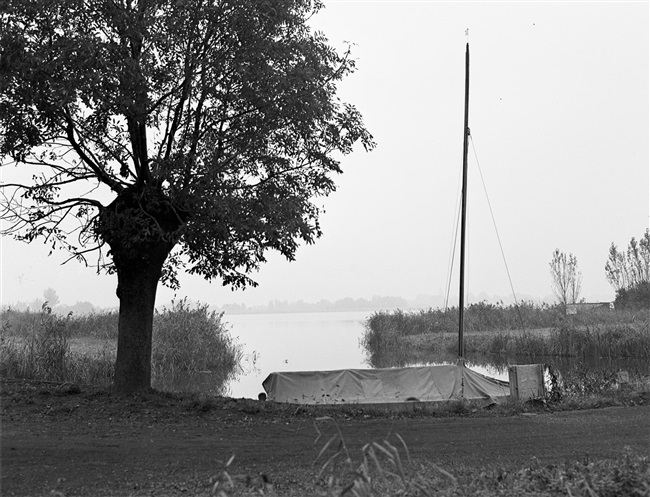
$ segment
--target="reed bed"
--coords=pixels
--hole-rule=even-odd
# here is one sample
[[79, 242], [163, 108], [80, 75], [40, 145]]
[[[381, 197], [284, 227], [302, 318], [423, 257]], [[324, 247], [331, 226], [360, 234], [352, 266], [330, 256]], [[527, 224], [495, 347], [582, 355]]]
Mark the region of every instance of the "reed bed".
[[1, 376], [59, 382], [66, 382], [104, 386], [112, 383], [115, 355], [106, 346], [90, 351], [81, 352], [72, 350], [72, 337], [73, 321], [70, 316], [64, 318], [54, 314], [45, 305], [41, 313], [20, 312], [4, 312], [2, 318], [2, 328], [0, 334], [0, 372]]
[[[40, 313], [7, 310], [2, 312], [2, 327], [0, 331], [0, 376], [101, 386], [112, 385], [116, 353], [117, 331], [117, 313], [113, 311], [76, 316], [57, 316], [45, 305]], [[182, 299], [154, 315], [152, 366], [152, 382], [155, 388], [170, 391], [194, 391], [198, 389], [216, 394], [224, 393], [227, 384], [241, 371], [242, 349], [232, 338], [221, 314], [209, 311], [207, 305], [190, 306]], [[204, 380], [195, 382], [197, 375]]]
[[497, 332], [493, 334], [482, 334], [468, 335], [466, 343], [466, 352], [471, 353], [497, 354], [513, 357], [545, 358], [554, 357], [571, 357], [580, 359], [597, 358], [617, 359], [628, 358], [650, 358], [650, 322], [644, 321], [594, 324], [575, 327], [567, 323], [552, 329], [548, 336], [525, 332]]
[[42, 319], [42, 313], [46, 312], [60, 319], [65, 319], [67, 333], [70, 338], [79, 337], [88, 338], [92, 337], [106, 340], [117, 339], [118, 327], [118, 312], [113, 310], [83, 314], [76, 314], [70, 313], [65, 316], [61, 316], [44, 304], [41, 312], [25, 311], [17, 311], [10, 308], [3, 310], [0, 314], [0, 320], [3, 334], [11, 336], [27, 336], [33, 333], [34, 328]]
[[[152, 369], [153, 383], [163, 390], [206, 391], [216, 394], [224, 393], [226, 384], [240, 373], [243, 356], [242, 347], [235, 342], [228, 332], [227, 326], [222, 321], [223, 313], [210, 312], [207, 305], [200, 304], [191, 309], [186, 300], [171, 303], [171, 308], [165, 308], [154, 316], [154, 325]], [[206, 382], [198, 381], [197, 374], [202, 372], [209, 372], [208, 380], [213, 387], [206, 389]]]
[[[524, 302], [517, 305], [492, 304], [485, 302], [470, 304], [465, 311], [465, 329], [469, 332], [479, 332], [503, 330], [515, 330], [522, 329], [522, 324], [525, 329], [549, 328], [556, 326], [562, 321], [564, 314], [562, 306]], [[445, 309], [433, 309], [414, 311], [379, 311], [369, 317], [366, 323], [366, 328], [373, 332], [383, 333], [389, 330], [401, 336], [407, 336], [436, 333], [456, 333], [458, 329], [458, 307], [453, 307]]]
[[[623, 311], [597, 310], [573, 316], [557, 316], [555, 310], [547, 307], [540, 309], [539, 313], [548, 312], [555, 325], [548, 328], [518, 330], [514, 329], [488, 330], [498, 322], [503, 311], [497, 306], [490, 309], [498, 315], [493, 319], [486, 318], [487, 306], [482, 306], [474, 317], [481, 316], [481, 330], [465, 332], [465, 357], [470, 363], [504, 372], [510, 364], [542, 363], [555, 370], [561, 379], [561, 396], [602, 394], [620, 387], [616, 375], [622, 360], [629, 375], [628, 387], [634, 385], [640, 391], [648, 391], [650, 386], [650, 310]], [[361, 343], [366, 350], [369, 364], [376, 368], [397, 367], [419, 364], [435, 364], [455, 362], [458, 355], [458, 331], [447, 332], [445, 327], [433, 325], [432, 316], [447, 316], [448, 312], [431, 312], [407, 313], [399, 311], [395, 313], [376, 313], [367, 320]], [[532, 320], [535, 324], [549, 324], [550, 321]]]
[[[632, 312], [628, 311], [602, 311], [588, 312], [578, 316], [558, 316], [556, 308], [541, 306], [537, 311], [529, 309], [529, 314], [536, 316], [547, 313], [547, 319], [530, 319], [524, 328], [511, 327], [512, 322], [499, 329], [505, 311], [501, 306], [471, 306], [467, 313], [477, 324], [473, 330], [466, 326], [465, 341], [466, 354], [493, 354], [524, 357], [565, 357], [650, 358], [650, 310]], [[458, 340], [456, 328], [449, 331], [447, 320], [444, 325], [434, 318], [440, 316], [448, 318], [450, 311], [430, 311], [410, 312], [399, 311], [393, 313], [383, 312], [375, 313], [366, 322], [361, 344], [368, 351], [371, 364], [378, 368], [419, 362], [426, 357], [456, 354]], [[547, 325], [553, 326], [536, 328], [532, 325]], [[511, 305], [508, 311], [512, 316], [513, 310]]]

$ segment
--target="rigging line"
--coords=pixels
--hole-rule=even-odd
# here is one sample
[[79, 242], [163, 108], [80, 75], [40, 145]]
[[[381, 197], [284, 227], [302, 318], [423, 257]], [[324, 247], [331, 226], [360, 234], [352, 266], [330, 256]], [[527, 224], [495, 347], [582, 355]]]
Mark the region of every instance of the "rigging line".
[[489, 197], [480, 166], [480, 164], [472, 136], [470, 134], [470, 139], [481, 181], [485, 193], [490, 214], [497, 238], [502, 257], [505, 267], [510, 286], [515, 302], [515, 306], [522, 330], [526, 331], [521, 314], [519, 303], [515, 292], [510, 273], [505, 255], [500, 237], [494, 215]]
[[454, 214], [455, 228], [451, 227], [454, 232], [451, 244], [451, 249], [449, 259], [447, 278], [447, 287], [445, 295], [445, 310], [448, 310], [448, 303], [450, 295], [453, 267], [455, 259], [457, 240], [458, 242], [458, 234], [460, 227], [461, 205], [461, 192], [462, 170], [460, 168], [457, 183], [457, 196], [455, 204], [456, 206], [456, 210]]
[[448, 303], [450, 295], [450, 291], [452, 279], [452, 275], [458, 237], [458, 233], [460, 225], [460, 208], [455, 214], [456, 221], [456, 225], [451, 247], [450, 258], [448, 269], [448, 273], [446, 293], [445, 298], [445, 310], [449, 309], [448, 308]]
[[[466, 242], [465, 265], [465, 286], [464, 284], [465, 292], [464, 305], [466, 309], [470, 306], [469, 298], [470, 276], [470, 257], [472, 245], [471, 227], [471, 209], [467, 208], [466, 211]], [[464, 315], [464, 325], [468, 325], [467, 315], [467, 311]], [[470, 327], [466, 327], [467, 331], [472, 331]]]
[[[470, 271], [469, 256], [471, 252], [471, 248], [470, 209], [466, 209], [465, 218], [465, 224], [466, 230], [465, 237], [465, 264], [464, 287], [464, 309], [467, 309], [469, 305], [469, 291]], [[463, 312], [463, 325], [467, 326], [467, 313]], [[466, 326], [465, 331], [470, 331]]]
[[[465, 307], [469, 307], [469, 293], [470, 271], [470, 266], [469, 262], [470, 260], [471, 246], [472, 236], [471, 238], [470, 219], [471, 221], [470, 213], [470, 209], [467, 209], [465, 214], [466, 218], [466, 242], [465, 265], [465, 297], [464, 302]], [[466, 318], [466, 314], [464, 317]]]

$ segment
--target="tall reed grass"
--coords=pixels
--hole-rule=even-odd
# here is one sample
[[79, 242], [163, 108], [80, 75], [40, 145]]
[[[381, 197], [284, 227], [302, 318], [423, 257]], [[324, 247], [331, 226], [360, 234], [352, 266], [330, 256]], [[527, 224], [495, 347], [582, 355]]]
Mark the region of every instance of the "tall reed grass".
[[[70, 338], [81, 337], [90, 337], [102, 339], [117, 339], [118, 327], [118, 311], [111, 310], [100, 312], [93, 312], [85, 314], [75, 314], [69, 313], [66, 317], [66, 330]], [[18, 311], [8, 308], [1, 311], [0, 316], [3, 333], [12, 336], [26, 336], [32, 333], [34, 325], [34, 321], [39, 319], [40, 312], [24, 311]], [[41, 312], [47, 311], [54, 316], [59, 316], [48, 307], [47, 302], [43, 306]]]
[[209, 381], [213, 383], [212, 393], [222, 393], [226, 384], [240, 373], [243, 356], [242, 347], [233, 340], [222, 320], [223, 313], [210, 312], [206, 304], [197, 304], [196, 308], [190, 308], [186, 299], [172, 303], [172, 307], [164, 309], [154, 317], [152, 371], [154, 384], [165, 390], [176, 390], [180, 385], [184, 391], [206, 391], [205, 386], [194, 381], [197, 373], [210, 372]]
[[[474, 305], [466, 312], [478, 325], [480, 332], [466, 328], [465, 345], [466, 352], [511, 355], [544, 356], [603, 357], [650, 357], [650, 310], [640, 311], [594, 311], [575, 316], [561, 316], [556, 308], [543, 305], [537, 310], [527, 306], [525, 314], [538, 316], [527, 321], [523, 330], [513, 321], [504, 320], [503, 316], [508, 314], [511, 319], [515, 312], [512, 305], [506, 310], [498, 306]], [[377, 312], [367, 319], [361, 343], [369, 352], [381, 355], [381, 350], [396, 349], [398, 362], [411, 351], [415, 347], [455, 352], [457, 343], [457, 329], [449, 329], [451, 310], [430, 310], [417, 312]], [[546, 319], [537, 318], [546, 312]], [[548, 332], [539, 332], [539, 328]]]
[[[470, 304], [465, 311], [465, 331], [470, 332], [478, 332], [504, 330], [514, 330], [525, 329], [550, 328], [559, 324], [564, 317], [563, 309], [558, 305], [538, 304], [531, 302], [523, 302], [518, 305], [493, 304], [485, 302]], [[370, 316], [366, 322], [366, 328], [368, 333], [377, 332], [382, 333], [389, 329], [392, 335], [407, 336], [436, 333], [458, 333], [458, 307], [452, 307], [445, 309], [432, 309], [416, 311], [379, 311]]]
[[632, 358], [650, 358], [650, 322], [647, 318], [634, 321], [607, 322], [578, 325], [566, 322], [552, 329], [548, 335], [529, 333], [499, 332], [493, 334], [471, 335], [467, 337], [466, 350], [473, 353], [497, 354], [514, 357], [542, 358], [547, 357], [571, 357], [580, 359], [597, 358], [613, 359]]
[[71, 351], [71, 345], [73, 322], [71, 316], [63, 317], [53, 314], [50, 308], [45, 305], [40, 313], [23, 312], [17, 313], [11, 311], [3, 313], [0, 334], [0, 374], [3, 376], [59, 382], [69, 382], [105, 386], [112, 382], [114, 366], [114, 355], [105, 349], [99, 350], [92, 354], [86, 354]]
[[[1, 313], [2, 326], [0, 333], [0, 376], [77, 383], [99, 386], [109, 386], [113, 380], [117, 334], [118, 313], [114, 311], [77, 316], [71, 315], [64, 317], [55, 314], [45, 305], [40, 313], [6, 310]], [[191, 309], [186, 300], [181, 300], [155, 314], [153, 333], [152, 374], [154, 386], [163, 390], [192, 391], [199, 389], [217, 394], [224, 392], [226, 385], [241, 371], [242, 351], [229, 334], [221, 314], [209, 311], [207, 305], [199, 305]], [[211, 372], [201, 385], [197, 378], [198, 373]]]
[[[438, 362], [448, 360], [457, 353], [458, 343], [458, 308], [448, 308], [405, 312], [401, 310], [393, 312], [383, 311], [374, 313], [364, 322], [365, 330], [360, 342], [368, 354], [368, 362], [374, 367], [399, 367], [415, 363]], [[509, 330], [521, 329], [521, 323], [526, 328], [549, 328], [561, 322], [562, 316], [560, 307], [524, 302], [517, 306], [481, 302], [468, 306], [465, 313], [466, 320], [465, 325], [466, 335], [465, 348], [468, 353], [481, 352], [500, 352], [504, 347], [498, 343], [503, 337], [494, 336], [494, 332], [503, 333]], [[487, 344], [491, 340], [496, 340], [493, 344]]]

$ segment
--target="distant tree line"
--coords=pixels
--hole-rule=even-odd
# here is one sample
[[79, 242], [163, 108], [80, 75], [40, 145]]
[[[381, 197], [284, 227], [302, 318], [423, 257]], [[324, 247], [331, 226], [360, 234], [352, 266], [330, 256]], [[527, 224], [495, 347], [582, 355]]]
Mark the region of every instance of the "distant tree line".
[[348, 297], [332, 301], [322, 299], [316, 302], [305, 302], [301, 300], [296, 301], [278, 300], [270, 301], [267, 305], [253, 306], [247, 306], [244, 304], [227, 304], [217, 308], [221, 311], [236, 314], [292, 313], [311, 312], [328, 312], [361, 311], [369, 310], [370, 311], [399, 308], [404, 309], [410, 307], [409, 302], [405, 299], [400, 297], [384, 296], [373, 296], [372, 299], [354, 298]]
[[3, 305], [3, 309], [9, 307], [16, 311], [27, 311], [38, 312], [42, 310], [43, 306], [47, 306], [55, 313], [59, 315], [66, 315], [70, 313], [77, 315], [87, 314], [95, 312], [99, 310], [95, 305], [87, 301], [77, 301], [74, 305], [61, 304], [58, 294], [53, 288], [47, 288], [43, 293], [43, 297], [34, 299], [28, 302], [24, 301], [18, 301], [8, 306]]

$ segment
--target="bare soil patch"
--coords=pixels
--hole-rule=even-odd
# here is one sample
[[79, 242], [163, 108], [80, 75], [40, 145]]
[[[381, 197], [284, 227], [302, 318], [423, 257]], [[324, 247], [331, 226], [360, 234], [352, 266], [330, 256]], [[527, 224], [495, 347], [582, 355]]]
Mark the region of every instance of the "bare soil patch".
[[211, 495], [210, 478], [220, 473], [231, 454], [236, 456], [229, 473], [254, 479], [263, 473], [272, 483], [277, 495], [313, 495], [319, 493], [314, 481], [319, 468], [314, 462], [323, 442], [316, 444], [315, 418], [324, 414], [333, 415], [353, 455], [358, 454], [363, 444], [398, 432], [405, 441], [414, 460], [433, 462], [453, 474], [488, 468], [519, 468], [536, 457], [543, 465], [578, 459], [614, 459], [627, 447], [644, 455], [650, 451], [650, 399], [647, 394], [638, 398], [635, 405], [565, 412], [544, 410], [500, 417], [483, 411], [461, 416], [401, 415], [378, 415], [352, 409], [335, 411], [289, 407], [242, 399], [205, 400], [155, 393], [127, 397], [103, 390], [81, 389], [75, 386], [3, 380], [1, 420], [2, 496], [52, 495], [52, 490], [66, 496], [87, 495]]

